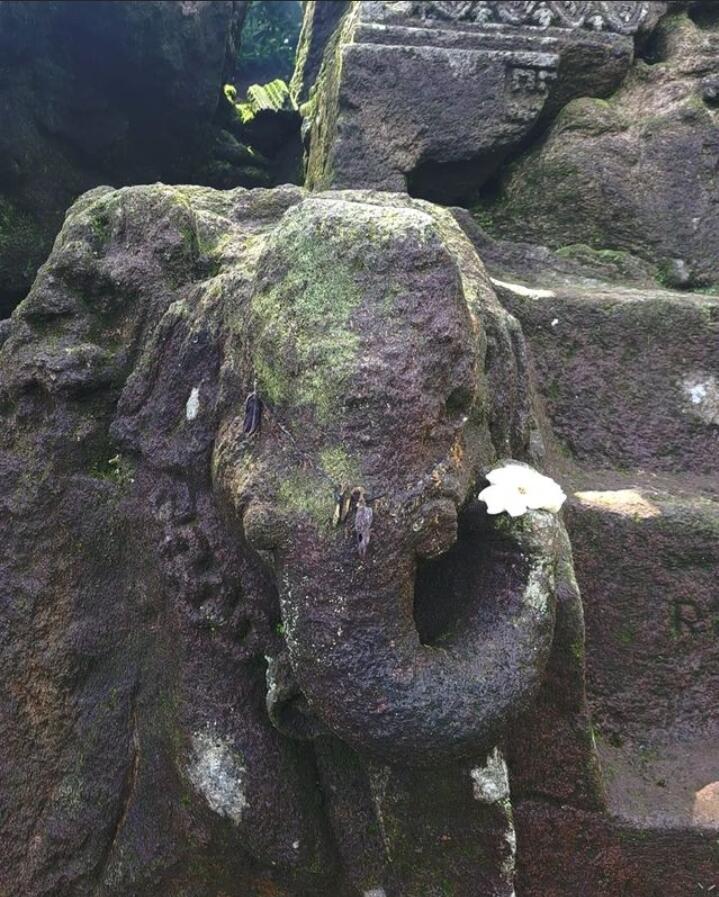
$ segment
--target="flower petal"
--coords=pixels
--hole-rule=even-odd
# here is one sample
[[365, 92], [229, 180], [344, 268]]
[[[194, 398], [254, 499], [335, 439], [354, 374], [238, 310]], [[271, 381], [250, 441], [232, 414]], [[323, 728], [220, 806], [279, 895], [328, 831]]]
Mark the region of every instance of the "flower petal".
[[505, 510], [512, 516], [519, 516], [529, 509], [544, 509], [557, 513], [566, 499], [565, 493], [555, 481], [530, 467], [519, 463], [510, 463], [489, 472], [487, 478], [491, 485], [482, 491], [479, 496], [488, 506], [488, 513], [495, 514]]
[[503, 487], [492, 485], [482, 490], [477, 498], [487, 504], [487, 513], [491, 515], [501, 513], [505, 510], [506, 491]]
[[538, 488], [531, 491], [527, 498], [529, 508], [544, 509], [557, 513], [566, 499], [566, 496], [559, 485], [549, 478], [543, 476], [544, 483]]
[[516, 464], [510, 464], [503, 467], [494, 469], [487, 474], [486, 478], [492, 485], [507, 485], [515, 486], [519, 483], [523, 484], [525, 480], [525, 473], [528, 469]]
[[566, 495], [559, 486], [554, 494], [543, 506], [545, 509], [554, 513], [558, 513], [566, 499]]
[[505, 496], [505, 509], [511, 517], [518, 517], [526, 513], [528, 509], [525, 497], [517, 493], [511, 493]]

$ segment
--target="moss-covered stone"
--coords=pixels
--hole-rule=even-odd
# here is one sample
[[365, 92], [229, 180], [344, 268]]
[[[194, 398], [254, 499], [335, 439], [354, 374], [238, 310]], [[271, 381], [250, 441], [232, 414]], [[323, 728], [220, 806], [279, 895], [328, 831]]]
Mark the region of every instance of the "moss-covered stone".
[[[524, 453], [525, 381], [519, 330], [499, 306], [481, 262], [447, 210], [402, 196], [377, 193], [308, 195], [300, 189], [214, 191], [204, 187], [157, 185], [93, 191], [71, 209], [48, 263], [12, 319], [0, 355], [0, 460], [2, 588], [14, 597], [7, 609], [14, 637], [0, 648], [0, 670], [14, 689], [2, 787], [22, 814], [5, 819], [4, 861], [13, 893], [28, 894], [41, 877], [46, 893], [102, 888], [108, 895], [217, 894], [240, 897], [307, 893], [324, 897], [396, 887], [415, 895], [461, 893], [481, 879], [510, 893], [515, 850], [506, 769], [494, 747], [513, 712], [540, 686], [556, 629], [550, 609], [555, 600], [556, 518], [528, 518], [502, 541], [472, 499], [479, 474], [506, 443]], [[485, 609], [441, 633], [441, 643], [420, 645], [411, 609], [418, 555], [451, 547], [460, 528], [464, 543], [444, 556], [454, 584], [425, 589], [426, 599], [482, 594]], [[369, 554], [360, 555], [353, 515], [333, 525], [337, 489], [360, 486], [375, 515]], [[245, 401], [255, 383], [265, 409], [259, 430], [246, 433]], [[493, 444], [491, 389], [507, 394], [504, 437]], [[561, 687], [578, 706], [581, 671], [574, 665]], [[341, 736], [346, 762], [333, 761], [326, 743]], [[41, 835], [28, 862], [25, 820]], [[318, 718], [332, 734], [306, 741]], [[581, 637], [558, 616], [568, 644]], [[342, 852], [336, 850], [329, 823], [340, 833]]]
[[716, 111], [712, 108], [713, 82], [705, 74], [713, 69], [716, 51], [708, 34], [683, 13], [662, 18], [652, 39], [652, 66], [639, 59], [620, 88], [607, 100], [583, 97], [566, 104], [546, 133], [503, 173], [497, 194], [482, 204], [482, 217], [490, 219], [493, 236], [558, 248], [579, 242], [599, 251], [609, 248], [628, 252], [658, 269], [658, 282], [674, 288], [700, 289], [718, 280], [717, 201], [715, 186], [715, 159], [707, 148], [716, 142]]
[[[354, 218], [333, 216], [331, 202], [325, 202], [316, 212], [290, 212], [268, 244], [267, 256], [283, 274], [267, 276], [254, 293], [252, 307], [257, 336], [252, 356], [260, 387], [273, 404], [313, 407], [321, 421], [328, 422], [337, 407], [348, 381], [358, 371], [360, 338], [351, 322], [363, 299], [364, 254], [369, 244], [380, 245], [396, 236], [401, 222], [393, 220], [392, 214], [357, 205]], [[320, 208], [328, 212], [319, 215]]]

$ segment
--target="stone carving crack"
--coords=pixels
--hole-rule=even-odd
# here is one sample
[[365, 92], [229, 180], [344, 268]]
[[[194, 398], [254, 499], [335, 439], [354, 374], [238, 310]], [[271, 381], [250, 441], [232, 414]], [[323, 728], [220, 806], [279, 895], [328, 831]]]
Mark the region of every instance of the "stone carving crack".
[[102, 878], [104, 879], [110, 866], [117, 843], [124, 828], [135, 795], [140, 763], [140, 742], [135, 699], [133, 695], [131, 714], [131, 725], [130, 756], [121, 792], [119, 811], [109, 839], [108, 845], [98, 866]]

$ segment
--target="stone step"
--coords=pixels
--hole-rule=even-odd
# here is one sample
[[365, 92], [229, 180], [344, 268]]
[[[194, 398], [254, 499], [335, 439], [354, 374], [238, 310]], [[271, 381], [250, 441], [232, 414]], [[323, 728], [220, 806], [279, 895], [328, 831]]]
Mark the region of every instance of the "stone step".
[[719, 833], [719, 720], [700, 730], [664, 729], [645, 732], [639, 740], [611, 741], [599, 736], [596, 741], [602, 767], [609, 811], [619, 820], [638, 829], [692, 829]]
[[565, 33], [552, 29], [552, 33], [537, 29], [518, 35], [517, 30], [510, 26], [494, 25], [478, 25], [474, 23], [445, 23], [445, 28], [434, 25], [423, 27], [425, 23], [420, 20], [410, 26], [397, 24], [363, 23], [358, 26], [355, 35], [355, 43], [371, 43], [394, 46], [418, 46], [447, 47], [454, 50], [469, 50], [473, 49], [505, 51], [509, 54], [530, 53], [555, 54], [566, 37]]
[[625, 741], [641, 742], [647, 732], [702, 729], [719, 718], [719, 500], [714, 489], [699, 489], [691, 476], [659, 477], [639, 471], [626, 473], [578, 472], [561, 479], [569, 495], [565, 514], [574, 552], [576, 572], [585, 610], [588, 691], [595, 725], [603, 739], [620, 747]]
[[522, 801], [514, 810], [517, 839], [523, 846], [518, 855], [516, 890], [518, 897], [659, 897], [711, 897], [719, 891], [719, 845], [716, 830], [681, 827], [677, 828], [640, 826], [609, 814], [589, 812], [569, 807], [559, 807], [536, 801]]
[[494, 285], [502, 304], [519, 319], [532, 352], [537, 388], [545, 406], [548, 420], [563, 450], [585, 467], [641, 468], [656, 472], [686, 471], [710, 476], [719, 472], [719, 296], [676, 292], [659, 289], [631, 289], [586, 282], [541, 288], [516, 284], [494, 279]]
[[[663, 886], [662, 894], [682, 896], [694, 869], [697, 881], [706, 889], [719, 882], [719, 668], [719, 488], [715, 478], [642, 472], [586, 471], [564, 470], [561, 480], [569, 496], [565, 515], [573, 546], [577, 579], [583, 596], [586, 631], [587, 687], [611, 821], [591, 823], [619, 858], [617, 868], [624, 868], [633, 895], [654, 895], [653, 887]], [[664, 857], [667, 846], [681, 844], [691, 864], [679, 864]], [[619, 887], [625, 880], [619, 875], [612, 887]], [[594, 875], [616, 875], [598, 868]]]

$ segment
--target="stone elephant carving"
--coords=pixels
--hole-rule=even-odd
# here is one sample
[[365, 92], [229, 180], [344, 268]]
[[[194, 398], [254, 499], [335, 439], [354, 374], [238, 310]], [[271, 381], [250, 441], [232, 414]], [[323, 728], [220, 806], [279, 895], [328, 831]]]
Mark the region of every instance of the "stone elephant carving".
[[[422, 611], [440, 618], [436, 641], [423, 645], [414, 617], [418, 560], [442, 556], [457, 540], [458, 508], [474, 497], [482, 471], [495, 457], [489, 429], [487, 389], [483, 374], [484, 337], [477, 309], [465, 297], [474, 293], [476, 303], [487, 286], [459, 268], [439, 225], [424, 209], [325, 197], [310, 198], [288, 211], [269, 238], [259, 258], [242, 345], [251, 346], [247, 366], [275, 411], [259, 439], [238, 434], [239, 408], [223, 426], [215, 450], [215, 479], [241, 517], [250, 546], [272, 552], [290, 664], [302, 694], [329, 730], [359, 751], [398, 764], [421, 765], [489, 751], [496, 743], [509, 715], [516, 714], [537, 687], [550, 648], [553, 625], [553, 581], [558, 525], [554, 516], [540, 512], [511, 526], [478, 525], [475, 550], [487, 552], [482, 572], [469, 570], [442, 584], [430, 600], [446, 607]], [[349, 527], [332, 527], [334, 492], [356, 487], [377, 498], [369, 556], [360, 564]], [[468, 592], [461, 600], [450, 592], [453, 585]], [[474, 592], [493, 597], [479, 602]]]
[[[488, 517], [475, 497], [485, 472], [501, 457], [527, 458], [531, 420], [521, 333], [497, 303], [481, 263], [448, 212], [403, 197], [359, 192], [309, 196], [298, 188], [227, 192], [159, 185], [88, 193], [72, 207], [49, 261], [0, 338], [2, 537], [8, 551], [0, 572], [4, 628], [2, 717], [6, 862], [0, 888], [25, 895], [344, 895], [511, 894], [515, 849], [506, 765], [500, 749], [511, 724], [539, 692], [552, 649], [557, 598], [564, 587], [576, 611], [566, 537], [557, 516], [537, 511], [515, 521]], [[337, 502], [355, 490], [373, 509], [370, 546], [364, 558], [357, 553], [352, 510], [336, 525]], [[245, 433], [245, 398], [254, 390], [264, 404], [260, 429]], [[579, 666], [572, 700], [581, 711], [583, 697]]]

